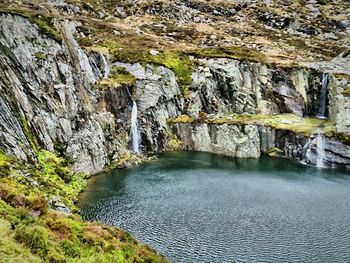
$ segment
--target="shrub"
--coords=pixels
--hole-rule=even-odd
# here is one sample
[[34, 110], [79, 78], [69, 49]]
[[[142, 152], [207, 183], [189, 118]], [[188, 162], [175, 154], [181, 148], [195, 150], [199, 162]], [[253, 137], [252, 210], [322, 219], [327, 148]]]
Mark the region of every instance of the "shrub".
[[49, 241], [47, 232], [45, 228], [41, 226], [29, 226], [21, 225], [19, 226], [18, 226], [15, 232], [15, 239], [20, 242], [24, 244], [29, 248], [30, 248], [32, 252], [37, 254], [41, 256], [45, 256], [48, 251], [49, 247]]
[[40, 197], [37, 197], [32, 200], [30, 200], [29, 210], [30, 208], [30, 210], [35, 212], [40, 215], [41, 214], [45, 214], [47, 212], [48, 208], [48, 202], [44, 199]]
[[62, 255], [63, 254], [59, 252], [54, 249], [50, 249], [48, 254], [47, 256], [48, 262], [55, 263], [65, 263], [67, 262], [66, 258]]
[[73, 242], [69, 240], [65, 240], [61, 242], [60, 241], [60, 246], [66, 256], [72, 257], [75, 258], [80, 256], [81, 255], [81, 251], [80, 245], [79, 247], [80, 242]]

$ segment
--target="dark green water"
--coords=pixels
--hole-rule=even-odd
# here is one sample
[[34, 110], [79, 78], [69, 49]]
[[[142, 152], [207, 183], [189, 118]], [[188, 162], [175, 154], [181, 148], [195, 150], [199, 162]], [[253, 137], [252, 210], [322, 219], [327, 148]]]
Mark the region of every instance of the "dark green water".
[[163, 154], [159, 160], [135, 168], [116, 171], [91, 178], [88, 189], [81, 195], [79, 204], [83, 217], [88, 220], [98, 220], [108, 224], [120, 227], [130, 232], [139, 240], [150, 245], [165, 255], [174, 262], [350, 262], [350, 176], [339, 170], [321, 170], [303, 165], [289, 160], [264, 158], [257, 160], [239, 160], [203, 153], [181, 152]]

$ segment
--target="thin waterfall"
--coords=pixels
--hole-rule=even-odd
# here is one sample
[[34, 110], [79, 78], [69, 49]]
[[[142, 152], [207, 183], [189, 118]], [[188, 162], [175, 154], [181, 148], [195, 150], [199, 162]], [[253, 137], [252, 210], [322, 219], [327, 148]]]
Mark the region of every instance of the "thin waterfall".
[[319, 168], [323, 168], [325, 167], [324, 162], [325, 153], [324, 146], [324, 135], [322, 130], [321, 130], [317, 133], [316, 142], [316, 155], [317, 153], [316, 166]]
[[101, 52], [100, 55], [102, 62], [103, 66], [102, 64], [103, 68], [103, 77], [104, 79], [108, 78], [109, 74], [110, 74], [110, 70], [108, 64], [108, 63], [105, 57]]
[[138, 112], [137, 105], [135, 101], [133, 101], [132, 113], [131, 120], [131, 125], [132, 141], [133, 151], [138, 154], [140, 154], [140, 133], [138, 125], [138, 118], [137, 120]]
[[320, 98], [319, 111], [317, 115], [317, 117], [322, 119], [326, 118], [326, 111], [327, 95], [327, 91], [329, 80], [329, 75], [328, 73], [324, 73], [322, 74], [321, 89]]

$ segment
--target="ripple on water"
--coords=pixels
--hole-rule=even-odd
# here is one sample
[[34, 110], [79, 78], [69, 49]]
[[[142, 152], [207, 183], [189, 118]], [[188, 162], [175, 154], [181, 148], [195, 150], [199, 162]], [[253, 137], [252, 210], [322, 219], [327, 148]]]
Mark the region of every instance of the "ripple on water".
[[140, 240], [150, 245], [164, 254], [174, 262], [350, 262], [350, 229], [348, 225], [350, 221], [350, 180], [344, 172], [332, 170], [324, 172], [289, 161], [274, 159], [252, 160], [237, 160], [205, 154], [183, 153], [172, 153], [164, 156], [157, 161], [146, 165], [102, 175], [94, 179], [94, 184], [81, 196], [80, 205], [83, 217], [88, 220], [97, 220], [120, 227], [132, 233]]

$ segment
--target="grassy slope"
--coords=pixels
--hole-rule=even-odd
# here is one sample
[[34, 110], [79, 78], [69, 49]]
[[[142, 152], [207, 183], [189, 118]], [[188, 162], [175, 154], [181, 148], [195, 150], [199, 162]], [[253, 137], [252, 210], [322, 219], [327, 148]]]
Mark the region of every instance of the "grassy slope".
[[164, 258], [147, 246], [139, 243], [127, 233], [117, 228], [106, 226], [100, 223], [83, 222], [78, 214], [68, 214], [49, 209], [47, 201], [55, 195], [73, 211], [78, 211], [73, 202], [86, 183], [83, 174], [71, 174], [68, 162], [52, 153], [41, 151], [39, 155], [39, 164], [35, 166], [22, 163], [15, 159], [4, 154], [0, 154], [0, 262], [140, 262], [167, 262]]

